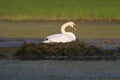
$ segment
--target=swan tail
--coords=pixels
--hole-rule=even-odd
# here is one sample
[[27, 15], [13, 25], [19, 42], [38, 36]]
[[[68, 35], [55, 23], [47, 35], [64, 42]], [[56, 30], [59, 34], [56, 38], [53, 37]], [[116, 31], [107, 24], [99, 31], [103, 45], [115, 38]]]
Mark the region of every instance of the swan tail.
[[51, 41], [50, 40], [46, 40], [41, 43], [51, 43]]

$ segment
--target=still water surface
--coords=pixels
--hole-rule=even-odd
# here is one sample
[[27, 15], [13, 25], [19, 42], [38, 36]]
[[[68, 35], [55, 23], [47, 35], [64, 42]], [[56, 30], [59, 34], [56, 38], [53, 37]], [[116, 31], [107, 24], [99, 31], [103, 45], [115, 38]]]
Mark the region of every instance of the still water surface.
[[0, 63], [0, 80], [120, 80], [120, 61], [63, 61], [65, 60], [61, 61], [46, 60], [36, 61], [27, 61], [9, 60], [1, 60]]

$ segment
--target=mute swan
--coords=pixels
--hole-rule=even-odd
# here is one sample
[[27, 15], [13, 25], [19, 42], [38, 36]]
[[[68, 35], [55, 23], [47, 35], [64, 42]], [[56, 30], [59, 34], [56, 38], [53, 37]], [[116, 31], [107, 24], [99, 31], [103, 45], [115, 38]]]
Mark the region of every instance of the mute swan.
[[56, 34], [50, 35], [45, 38], [45, 42], [44, 40], [43, 43], [54, 43], [52, 42], [59, 43], [63, 43], [75, 41], [76, 39], [75, 35], [71, 32], [67, 32], [66, 33], [65, 28], [70, 26], [71, 27], [75, 30], [77, 30], [74, 22], [68, 22], [64, 24], [63, 24], [61, 28], [61, 34]]

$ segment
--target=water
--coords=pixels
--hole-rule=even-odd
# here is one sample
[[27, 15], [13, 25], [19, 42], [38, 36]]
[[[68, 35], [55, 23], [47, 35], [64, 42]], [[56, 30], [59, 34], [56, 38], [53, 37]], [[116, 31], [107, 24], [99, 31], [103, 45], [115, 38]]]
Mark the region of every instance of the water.
[[[120, 61], [56, 61], [48, 60], [32, 61], [28, 61], [10, 60], [0, 60], [0, 80], [120, 80]], [[0, 22], [1, 23], [0, 26], [0, 47], [15, 47], [20, 46], [21, 43], [26, 42], [40, 42], [41, 40], [41, 38], [45, 37], [50, 34], [58, 33], [59, 32], [59, 28], [58, 27], [62, 25], [65, 22]], [[97, 39], [102, 38], [102, 39], [106, 38], [111, 39], [112, 38], [116, 40], [112, 41], [101, 40], [96, 40], [93, 41], [89, 40], [90, 44], [95, 44], [96, 46], [95, 42], [99, 44], [96, 44], [101, 47], [101, 46], [105, 48], [106, 46], [105, 45], [108, 45], [110, 46], [110, 50], [111, 49], [111, 45], [113, 45], [113, 47], [119, 46], [120, 42], [119, 37], [120, 33], [119, 32], [120, 27], [120, 23], [114, 22], [77, 22], [78, 28], [79, 31], [77, 32], [76, 33], [77, 38], [84, 39]], [[19, 37], [15, 39], [5, 38], [1, 38], [3, 37]], [[107, 43], [104, 45], [104, 44], [102, 45], [100, 44], [104, 41]], [[31, 37], [35, 37], [39, 39], [34, 39]], [[26, 37], [25, 38], [27, 39], [20, 39], [22, 38]], [[28, 39], [30, 37], [33, 39]], [[19, 30], [18, 28], [19, 26]], [[47, 30], [46, 28], [47, 26]]]
[[120, 62], [118, 61], [54, 61], [50, 60], [32, 61], [26, 61], [8, 60], [1, 60], [0, 63], [0, 79], [3, 80], [120, 80]]
[[1, 38], [0, 36], [0, 47], [20, 47], [24, 42], [31, 43], [39, 43], [43, 41], [42, 37], [41, 39], [39, 38], [40, 39], [36, 38]]
[[[60, 33], [60, 29], [62, 24], [66, 22], [67, 21], [19, 21], [21, 22], [13, 21], [14, 22], [8, 21], [0, 21], [0, 47], [16, 47], [21, 46], [22, 43], [25, 42], [39, 43], [47, 36], [53, 34]], [[91, 21], [85, 22], [79, 21], [75, 21], [75, 22], [77, 26], [77, 31], [72, 30], [72, 28], [67, 28], [66, 31], [68, 31], [73, 32], [76, 36], [77, 39], [83, 40], [91, 45], [92, 45], [109, 50], [116, 49], [116, 47], [120, 47], [120, 28], [120, 22], [114, 21], [109, 22], [103, 21]]]

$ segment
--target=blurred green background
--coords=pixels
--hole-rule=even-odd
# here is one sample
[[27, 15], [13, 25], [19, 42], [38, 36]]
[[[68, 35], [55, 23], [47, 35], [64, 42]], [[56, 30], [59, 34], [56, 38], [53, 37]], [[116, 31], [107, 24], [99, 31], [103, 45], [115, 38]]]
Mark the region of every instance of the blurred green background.
[[0, 0], [0, 19], [3, 20], [120, 20], [120, 0]]

